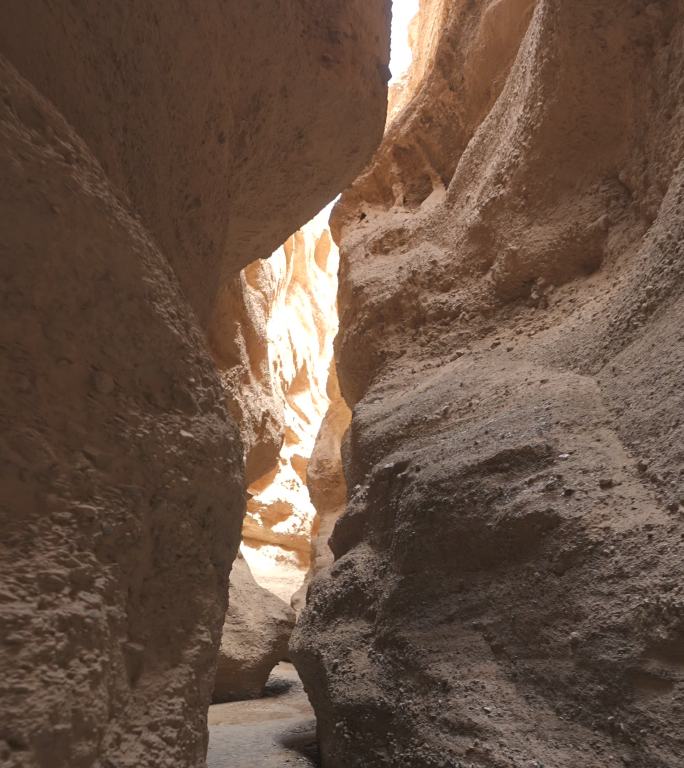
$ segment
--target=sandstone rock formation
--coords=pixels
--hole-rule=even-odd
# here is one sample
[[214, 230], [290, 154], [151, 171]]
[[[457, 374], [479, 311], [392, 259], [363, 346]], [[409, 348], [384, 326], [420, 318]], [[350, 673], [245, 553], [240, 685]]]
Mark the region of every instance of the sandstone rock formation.
[[203, 327], [208, 328], [215, 312], [222, 313], [222, 293], [240, 268], [274, 251], [291, 233], [310, 219], [358, 173], [381, 139], [386, 107], [389, 0], [275, 2], [241, 5], [209, 0], [196, 7], [178, 0], [134, 5], [98, 0], [82, 5], [47, 4], [41, 0], [7, 0], [0, 11], [0, 49], [31, 83], [57, 106], [91, 149], [116, 187], [125, 191], [170, 263]]
[[684, 656], [684, 454], [684, 297], [684, 5], [626, 0], [492, 0], [480, 2], [423, 2], [420, 28], [434, 35], [417, 43], [431, 52], [423, 76], [403, 111], [392, 122], [372, 165], [347, 192], [333, 214], [333, 234], [341, 245], [340, 328], [336, 351], [342, 393], [353, 411], [346, 472], [351, 499], [331, 538], [337, 562], [315, 579], [290, 648], [316, 710], [325, 768], [408, 766], [679, 768], [684, 752]]
[[238, 269], [272, 250], [360, 170], [380, 137], [385, 116], [388, 2], [377, 1], [225, 4], [214, 0], [201, 3], [46, 2], [9, 0], [0, 6], [0, 150], [3, 296], [0, 340], [8, 373], [0, 386], [0, 525], [2, 529], [0, 624], [0, 762], [15, 768], [203, 766], [206, 746], [206, 720], [225, 605], [228, 570], [239, 541], [244, 499], [242, 447], [204, 339], [226, 315], [222, 302]]
[[342, 513], [346, 504], [347, 489], [342, 464], [342, 446], [351, 418], [351, 413], [340, 392], [336, 368], [333, 361], [331, 365], [327, 388], [330, 404], [321, 426], [308, 467], [307, 484], [312, 502], [317, 513], [312, 534], [312, 573], [317, 573], [332, 562], [332, 553], [327, 543], [336, 521]]
[[293, 601], [293, 606], [299, 611], [304, 607], [309, 582], [314, 576], [333, 562], [333, 555], [328, 543], [335, 524], [344, 511], [346, 504], [347, 491], [342, 462], [342, 446], [351, 418], [351, 413], [340, 392], [334, 359], [330, 367], [327, 389], [330, 404], [321, 425], [307, 469], [307, 487], [311, 501], [316, 511], [311, 530], [310, 553], [310, 566], [304, 583]]
[[236, 338], [250, 337], [245, 362], [226, 371], [227, 386], [233, 401], [261, 414], [259, 420], [239, 419], [247, 441], [261, 457], [265, 456], [262, 424], [269, 424], [266, 443], [272, 445], [268, 435], [279, 431], [281, 445], [277, 456], [271, 459], [271, 466], [261, 465], [262, 476], [249, 476], [249, 496], [243, 530], [243, 550], [258, 581], [288, 602], [303, 580], [309, 567], [311, 531], [315, 513], [306, 486], [306, 469], [320, 424], [328, 405], [326, 384], [337, 326], [336, 290], [339, 256], [326, 225], [319, 217], [294, 235], [268, 259], [251, 264], [241, 273], [243, 305], [250, 308], [237, 330]]
[[239, 553], [233, 564], [230, 576], [228, 608], [222, 632], [213, 696], [214, 702], [220, 702], [260, 697], [273, 667], [287, 656], [288, 643], [295, 621], [294, 611], [283, 601], [256, 583], [243, 556]]
[[225, 608], [224, 580], [239, 539], [242, 510], [242, 468], [237, 431], [227, 418], [223, 394], [191, 312], [170, 269], [147, 232], [118, 199], [92, 155], [59, 114], [3, 61], [1, 70], [0, 147], [3, 306], [0, 343], [8, 370], [0, 395], [3, 430], [1, 447], [2, 531], [0, 630], [0, 763], [10, 766], [62, 766], [179, 764], [200, 766], [204, 753], [204, 714], [212, 686], [214, 653]]

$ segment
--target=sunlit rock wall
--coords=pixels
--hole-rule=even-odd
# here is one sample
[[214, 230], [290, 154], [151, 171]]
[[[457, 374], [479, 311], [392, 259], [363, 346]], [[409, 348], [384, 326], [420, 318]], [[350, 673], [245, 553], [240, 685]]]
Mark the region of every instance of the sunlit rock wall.
[[242, 278], [246, 300], [262, 307], [262, 342], [256, 346], [260, 351], [262, 364], [258, 371], [249, 371], [254, 386], [236, 398], [250, 406], [258, 392], [267, 392], [282, 421], [282, 442], [275, 466], [251, 483], [243, 532], [243, 550], [257, 581], [288, 601], [301, 583], [309, 567], [312, 525], [315, 513], [306, 485], [307, 466], [321, 422], [328, 408], [327, 379], [337, 325], [336, 295], [339, 254], [327, 228], [324, 214], [296, 233], [268, 259], [253, 264], [244, 270]]

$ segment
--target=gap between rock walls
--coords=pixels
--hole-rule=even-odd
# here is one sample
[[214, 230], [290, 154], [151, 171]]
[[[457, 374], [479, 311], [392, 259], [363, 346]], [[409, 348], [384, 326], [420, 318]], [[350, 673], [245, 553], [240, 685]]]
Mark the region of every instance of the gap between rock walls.
[[[346, 504], [346, 487], [340, 449], [352, 416], [339, 390], [332, 345], [338, 329], [337, 302], [339, 250], [330, 233], [328, 220], [337, 198], [290, 238], [270, 258], [249, 264], [235, 280], [231, 291], [238, 338], [241, 360], [220, 372], [233, 413], [242, 429], [248, 472], [247, 509], [243, 525], [241, 550], [231, 572], [228, 608], [222, 634], [212, 706], [209, 713], [209, 766], [222, 766], [232, 752], [235, 733], [251, 727], [250, 746], [239, 760], [254, 760], [256, 751], [264, 765], [281, 765], [285, 755], [307, 765], [318, 764], [319, 755], [313, 712], [287, 653], [297, 614], [304, 607], [307, 587], [315, 575], [334, 561], [327, 541]], [[409, 25], [417, 13], [418, 2], [397, 2], [393, 18], [391, 67], [394, 73], [391, 102], [406, 85], [400, 78], [410, 64]], [[270, 448], [271, 466], [262, 463], [257, 472], [250, 472], [256, 455], [263, 461], [266, 445]]]
[[346, 768], [682, 768], [684, 751], [684, 338], [684, 6], [680, 0], [394, 0], [348, 0], [344, 3], [131, 3], [96, 0], [80, 6], [11, 0], [0, 6], [0, 216], [2, 226], [0, 345], [8, 374], [0, 380], [0, 761], [9, 768], [245, 768], [292, 765]]

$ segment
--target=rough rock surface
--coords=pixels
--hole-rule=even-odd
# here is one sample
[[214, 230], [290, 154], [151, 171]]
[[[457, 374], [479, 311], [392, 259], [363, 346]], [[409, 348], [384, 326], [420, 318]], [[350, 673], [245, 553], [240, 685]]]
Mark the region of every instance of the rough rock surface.
[[351, 413], [340, 392], [334, 359], [330, 367], [327, 390], [330, 403], [320, 428], [307, 468], [307, 487], [311, 501], [316, 511], [311, 530], [310, 553], [310, 565], [305, 582], [293, 600], [293, 606], [298, 611], [303, 608], [309, 583], [314, 576], [333, 562], [333, 555], [329, 545], [329, 540], [336, 522], [344, 511], [346, 504], [347, 490], [342, 461], [342, 447], [351, 419]]
[[257, 584], [243, 556], [239, 553], [233, 564], [230, 576], [228, 607], [222, 632], [213, 695], [213, 703], [261, 697], [272, 669], [286, 657], [289, 638], [294, 627], [295, 615], [287, 603]]
[[351, 413], [340, 392], [336, 368], [333, 361], [330, 368], [327, 390], [330, 404], [321, 426], [308, 467], [307, 484], [312, 502], [316, 509], [316, 516], [312, 538], [312, 573], [317, 573], [332, 562], [332, 553], [328, 545], [328, 541], [336, 521], [343, 511], [346, 504], [347, 488], [342, 465], [342, 447], [351, 418]]
[[337, 562], [315, 579], [290, 648], [316, 710], [325, 768], [392, 766], [475, 766], [479, 768], [680, 767], [684, 750], [684, 487], [684, 335], [684, 62], [683, 3], [627, 0], [503, 0], [422, 4], [445, 14], [424, 79], [393, 123], [372, 165], [343, 198], [333, 216], [333, 232], [341, 245], [340, 316], [337, 357], [342, 392], [353, 410], [346, 475], [351, 499], [331, 538]]
[[380, 141], [385, 115], [388, 72], [389, 0], [315, 0], [236, 3], [208, 0], [197, 6], [180, 0], [135, 4], [97, 0], [51, 4], [38, 0], [8, 0], [0, 7], [0, 48], [24, 76], [55, 105], [87, 143], [116, 187], [125, 190], [172, 266], [202, 326], [209, 329], [214, 313], [223, 311], [222, 292], [240, 268], [272, 252], [353, 179]]
[[0, 343], [7, 372], [0, 390], [0, 468], [2, 547], [0, 561], [0, 762], [4, 766], [72, 768], [106, 764], [134, 768], [143, 765], [202, 765], [206, 745], [205, 713], [211, 692], [215, 651], [225, 608], [225, 577], [239, 540], [243, 503], [241, 454], [237, 431], [228, 419], [221, 388], [193, 316], [167, 264], [148, 234], [117, 199], [91, 154], [56, 111], [3, 61], [0, 71], [0, 208], [3, 225], [0, 265], [3, 296]]
[[[251, 308], [235, 334], [236, 338], [250, 337], [244, 364], [232, 368], [224, 374], [234, 402], [243, 403], [254, 413], [262, 412], [259, 420], [239, 419], [245, 437], [264, 458], [261, 424], [269, 424], [275, 433], [278, 417], [282, 444], [278, 453], [257, 479], [249, 475], [249, 496], [243, 530], [243, 550], [258, 582], [289, 602], [294, 592], [300, 587], [309, 567], [311, 531], [315, 514], [306, 485], [307, 466], [320, 425], [329, 403], [326, 386], [334, 339], [338, 327], [336, 300], [339, 255], [326, 226], [317, 219], [296, 233], [268, 259], [259, 261], [245, 269], [241, 275], [243, 304]], [[260, 426], [250, 431], [249, 423]]]
[[244, 499], [242, 448], [203, 336], [213, 330], [224, 289], [242, 266], [271, 251], [358, 172], [381, 134], [385, 113], [388, 2], [348, 2], [191, 3], [49, 2], [10, 0], [0, 5], [0, 49], [20, 75], [3, 59], [0, 88], [0, 216], [3, 222], [1, 342], [7, 373], [0, 386], [1, 547], [0, 640], [0, 763], [17, 768], [203, 766], [206, 746], [206, 719], [225, 604], [228, 570], [239, 541]]

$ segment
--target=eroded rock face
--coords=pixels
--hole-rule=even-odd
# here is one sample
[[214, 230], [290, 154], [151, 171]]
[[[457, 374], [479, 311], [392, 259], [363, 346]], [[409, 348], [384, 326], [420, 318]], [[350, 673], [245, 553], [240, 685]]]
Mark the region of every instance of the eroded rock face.
[[0, 390], [2, 518], [0, 688], [0, 763], [10, 766], [79, 766], [202, 765], [205, 751], [205, 715], [213, 681], [214, 657], [225, 607], [224, 580], [238, 544], [243, 507], [241, 450], [237, 430], [227, 417], [223, 393], [195, 321], [170, 268], [145, 229], [117, 199], [96, 161], [61, 116], [3, 61], [0, 71], [3, 93], [0, 105], [0, 207], [4, 224], [0, 264], [4, 297], [0, 337], [8, 373]]
[[682, 654], [684, 645], [683, 406], [684, 122], [681, 85], [684, 77], [684, 9], [680, 3], [538, 1], [433, 4], [446, 24], [431, 43], [432, 63], [403, 112], [392, 123], [373, 164], [343, 198], [333, 217], [334, 233], [341, 243], [340, 328], [336, 353], [342, 393], [354, 408], [346, 469], [351, 499], [331, 538], [337, 562], [314, 580], [291, 649], [317, 713], [325, 768], [364, 766], [604, 766], [677, 767], [684, 752]]
[[308, 467], [307, 484], [310, 496], [317, 513], [312, 534], [312, 565], [311, 569], [313, 576], [332, 562], [332, 553], [328, 545], [328, 541], [336, 521], [342, 513], [346, 504], [347, 489], [342, 462], [343, 444], [351, 419], [351, 413], [340, 392], [336, 367], [333, 360], [330, 368], [327, 390], [330, 403], [318, 434]]
[[206, 343], [219, 319], [222, 297], [240, 267], [269, 252], [348, 182], [367, 160], [385, 120], [387, 2], [315, 3], [130, 3], [8, 2], [0, 7], [0, 48], [12, 65], [1, 62], [0, 134], [3, 299], [0, 332], [9, 374], [0, 387], [2, 493], [0, 762], [16, 768], [203, 766], [206, 747], [206, 718], [225, 607], [228, 570], [239, 542], [244, 503], [243, 448]]
[[326, 226], [314, 220], [294, 235], [267, 260], [262, 260], [245, 269], [241, 276], [243, 302], [254, 310], [244, 315], [237, 337], [252, 337], [244, 363], [224, 372], [231, 400], [261, 415], [258, 419], [241, 421], [247, 444], [254, 446], [259, 456], [265, 457], [262, 425], [279, 425], [281, 446], [269, 465], [261, 464], [262, 475], [249, 477], [249, 496], [243, 530], [243, 550], [258, 581], [288, 602], [301, 584], [309, 568], [311, 534], [315, 514], [306, 485], [307, 466], [320, 425], [329, 403], [326, 385], [337, 325], [336, 291], [339, 255]]
[[316, 512], [311, 529], [310, 564], [305, 582], [293, 600], [293, 607], [299, 611], [304, 607], [308, 585], [313, 577], [333, 562], [333, 554], [328, 543], [336, 522], [343, 513], [346, 505], [347, 490], [342, 461], [343, 442], [346, 436], [351, 417], [351, 413], [340, 392], [334, 359], [330, 367], [327, 389], [330, 404], [321, 425], [307, 469], [307, 489]]
[[26, 78], [58, 107], [94, 153], [115, 185], [126, 192], [176, 272], [183, 290], [204, 328], [212, 328], [214, 311], [222, 312], [222, 291], [242, 267], [273, 252], [296, 229], [310, 219], [358, 173], [380, 141], [385, 114], [390, 0], [351, 0], [342, 4], [331, 0], [305, 0], [294, 4], [287, 0], [243, 5], [210, 0], [197, 7], [178, 0], [155, 4], [123, 4], [94, 0], [83, 7], [70, 2], [51, 5], [38, 0], [7, 0], [0, 11], [0, 48]]
[[228, 608], [222, 632], [213, 696], [213, 702], [220, 702], [256, 698], [262, 694], [270, 673], [274, 666], [286, 657], [289, 638], [295, 623], [295, 614], [288, 604], [257, 584], [243, 556], [239, 553], [231, 569]]

